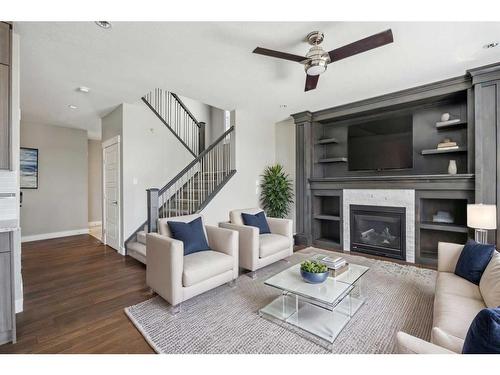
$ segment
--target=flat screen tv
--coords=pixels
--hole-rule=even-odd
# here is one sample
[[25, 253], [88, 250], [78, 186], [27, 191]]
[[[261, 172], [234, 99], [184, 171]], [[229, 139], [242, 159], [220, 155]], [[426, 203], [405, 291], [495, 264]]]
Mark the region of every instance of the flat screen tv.
[[413, 167], [412, 135], [412, 115], [403, 115], [401, 116], [362, 123], [349, 126], [348, 131], [348, 169], [351, 171], [377, 171], [395, 169], [407, 169]]

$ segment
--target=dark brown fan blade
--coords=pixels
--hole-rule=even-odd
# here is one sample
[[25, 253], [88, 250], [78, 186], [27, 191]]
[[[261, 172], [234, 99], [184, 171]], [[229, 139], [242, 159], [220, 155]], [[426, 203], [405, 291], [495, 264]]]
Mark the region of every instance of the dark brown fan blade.
[[272, 57], [284, 59], [297, 62], [301, 62], [307, 60], [307, 58], [305, 57], [300, 56], [283, 52], [281, 52], [264, 48], [258, 47], [253, 50], [253, 53], [264, 55]]
[[306, 79], [305, 88], [305, 92], [315, 89], [317, 85], [319, 79], [319, 75], [307, 75]]
[[368, 37], [349, 44], [339, 48], [333, 50], [329, 52], [330, 62], [334, 62], [372, 49], [388, 44], [393, 42], [393, 37], [391, 29], [385, 31]]

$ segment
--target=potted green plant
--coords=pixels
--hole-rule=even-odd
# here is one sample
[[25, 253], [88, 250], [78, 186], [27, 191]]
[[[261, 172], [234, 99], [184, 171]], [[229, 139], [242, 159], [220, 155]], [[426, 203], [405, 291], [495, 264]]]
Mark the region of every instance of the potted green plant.
[[261, 194], [260, 198], [262, 207], [269, 217], [284, 218], [289, 214], [291, 204], [293, 203], [293, 186], [292, 181], [285, 172], [283, 166], [279, 164], [266, 167], [262, 176], [261, 189]]
[[329, 272], [328, 267], [322, 263], [312, 260], [306, 260], [301, 263], [300, 270], [301, 275], [304, 281], [315, 284], [324, 282], [328, 278]]

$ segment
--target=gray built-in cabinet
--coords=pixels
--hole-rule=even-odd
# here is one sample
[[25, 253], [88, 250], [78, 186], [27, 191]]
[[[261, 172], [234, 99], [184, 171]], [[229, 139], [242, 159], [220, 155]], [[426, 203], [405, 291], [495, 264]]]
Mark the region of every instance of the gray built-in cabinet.
[[[11, 63], [12, 27], [10, 23], [0, 22], [0, 173], [8, 175], [10, 170], [15, 170], [11, 160], [11, 144], [10, 140], [11, 130]], [[13, 257], [13, 229], [5, 228], [0, 220], [0, 344], [11, 342], [15, 342], [16, 336], [15, 315]], [[10, 196], [11, 192], [6, 194], [3, 190], [0, 193], [0, 199]]]
[[[500, 63], [467, 71], [465, 75], [353, 103], [314, 112], [303, 112], [292, 115], [296, 126], [296, 181], [297, 243], [342, 249], [342, 190], [347, 189], [414, 189], [416, 198], [415, 246], [417, 263], [435, 265], [437, 257], [436, 251], [438, 241], [464, 242], [474, 234], [466, 225], [466, 204], [471, 203], [496, 203], [500, 196], [500, 157], [498, 150], [500, 143]], [[368, 171], [349, 171], [348, 148], [348, 129], [351, 125], [381, 121], [389, 122], [399, 116], [411, 116], [413, 164], [411, 168], [398, 170]], [[432, 215], [439, 210], [451, 212], [455, 218], [454, 224], [440, 225], [432, 221]], [[436, 145], [446, 138], [450, 138], [460, 146], [458, 150], [436, 151]], [[443, 113], [450, 113], [461, 121], [448, 126], [436, 127]], [[448, 174], [449, 160], [456, 160], [458, 174], [452, 175]], [[492, 231], [490, 240], [500, 245], [500, 235]]]

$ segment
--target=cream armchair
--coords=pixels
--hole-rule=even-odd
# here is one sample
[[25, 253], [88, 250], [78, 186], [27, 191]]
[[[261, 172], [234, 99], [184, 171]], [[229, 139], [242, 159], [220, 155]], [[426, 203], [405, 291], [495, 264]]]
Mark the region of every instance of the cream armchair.
[[201, 215], [188, 215], [158, 220], [158, 233], [148, 233], [146, 237], [147, 275], [147, 283], [149, 287], [172, 305], [172, 313], [180, 312], [180, 304], [184, 301], [226, 283], [232, 285], [234, 280], [238, 277], [238, 232], [212, 226], [204, 226], [205, 233], [211, 250], [197, 252], [184, 256], [184, 245], [182, 241], [173, 239], [167, 223], [173, 221], [190, 222]]
[[239, 232], [239, 264], [241, 268], [251, 271], [250, 277], [255, 278], [257, 270], [277, 261], [288, 257], [293, 254], [293, 230], [292, 221], [287, 219], [266, 218], [271, 232], [270, 234], [259, 234], [259, 228], [244, 225], [241, 213], [255, 214], [264, 210], [257, 208], [232, 210], [230, 213], [230, 222], [219, 223], [219, 227], [233, 230]]

